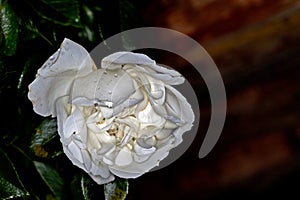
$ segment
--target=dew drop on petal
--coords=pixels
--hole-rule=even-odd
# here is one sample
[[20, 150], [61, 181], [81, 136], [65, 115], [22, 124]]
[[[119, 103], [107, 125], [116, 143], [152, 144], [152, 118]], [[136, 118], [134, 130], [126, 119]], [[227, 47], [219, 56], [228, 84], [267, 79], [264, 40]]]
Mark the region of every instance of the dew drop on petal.
[[112, 108], [113, 104], [113, 102], [107, 101], [105, 101], [104, 104], [106, 107], [111, 108]]
[[50, 56], [49, 60], [52, 61], [56, 58], [54, 56]]

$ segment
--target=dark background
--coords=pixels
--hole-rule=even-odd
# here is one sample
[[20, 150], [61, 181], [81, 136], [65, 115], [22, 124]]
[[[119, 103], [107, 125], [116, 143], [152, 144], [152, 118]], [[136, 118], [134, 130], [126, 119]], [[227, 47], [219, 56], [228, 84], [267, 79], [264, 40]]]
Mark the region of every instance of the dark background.
[[[231, 198], [236, 199], [271, 198], [275, 197], [287, 199], [299, 199], [300, 160], [299, 94], [300, 34], [300, 12], [299, 1], [289, 0], [268, 1], [264, 0], [151, 0], [146, 2], [118, 0], [120, 1], [41, 1], [29, 0], [23, 1], [9, 0], [0, 2], [1, 15], [0, 90], [1, 119], [0, 136], [0, 176], [22, 189], [19, 179], [23, 182], [24, 186], [31, 194], [30, 198], [54, 198], [55, 194], [42, 181], [31, 162], [37, 160], [53, 167], [59, 172], [66, 183], [75, 183], [73, 176], [81, 171], [74, 168], [63, 154], [55, 155], [62, 150], [57, 137], [40, 145], [47, 155], [37, 153], [34, 137], [37, 128], [43, 119], [32, 111], [32, 107], [27, 98], [27, 86], [34, 78], [36, 71], [51, 54], [58, 48], [64, 37], [69, 38], [82, 45], [89, 51], [106, 38], [127, 29], [146, 26], [156, 26], [174, 29], [188, 35], [200, 43], [212, 57], [221, 72], [227, 92], [228, 108], [225, 126], [221, 136], [215, 147], [205, 158], [199, 159], [198, 152], [207, 129], [210, 115], [210, 101], [205, 85], [199, 75], [193, 72], [193, 68], [180, 58], [165, 52], [148, 50], [151, 57], [159, 62], [171, 66], [184, 74], [196, 91], [200, 103], [201, 119], [197, 137], [184, 155], [171, 165], [158, 171], [148, 173], [137, 179], [130, 179], [128, 199], [201, 199], [205, 200]], [[69, 187], [65, 192], [75, 193]], [[19, 178], [15, 178], [17, 170]]]

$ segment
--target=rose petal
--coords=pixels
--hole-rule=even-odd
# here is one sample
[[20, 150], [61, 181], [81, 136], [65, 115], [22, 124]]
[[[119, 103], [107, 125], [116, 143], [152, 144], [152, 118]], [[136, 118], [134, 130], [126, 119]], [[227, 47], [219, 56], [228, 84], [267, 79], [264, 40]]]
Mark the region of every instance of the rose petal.
[[104, 118], [109, 118], [113, 117], [113, 111], [114, 113], [113, 109], [106, 107], [100, 107], [101, 112]]
[[102, 59], [101, 66], [102, 68], [107, 69], [114, 69], [114, 65], [118, 65], [120, 66], [124, 64], [132, 64], [151, 65], [155, 65], [155, 61], [151, 59], [147, 56], [143, 54], [134, 53], [130, 52], [116, 52]]
[[108, 167], [100, 163], [95, 164], [95, 163], [92, 162], [92, 166], [90, 172], [92, 175], [101, 176], [103, 178], [108, 178], [111, 174]]
[[156, 136], [158, 140], [162, 140], [168, 137], [173, 133], [174, 129], [162, 129], [156, 133], [155, 136]]
[[70, 117], [67, 117], [64, 123], [63, 132], [62, 137], [68, 138], [71, 137], [72, 134], [79, 133], [79, 132], [82, 128], [84, 125], [84, 118], [83, 120], [82, 115], [79, 109], [77, 109], [72, 113], [73, 114], [68, 116]]
[[133, 162], [129, 165], [125, 166], [121, 166], [115, 165], [109, 167], [111, 172], [115, 174], [117, 176], [124, 178], [136, 178], [147, 172], [151, 169], [158, 165], [160, 161], [166, 157], [173, 146], [171, 140], [166, 142], [159, 148], [144, 162], [140, 163], [135, 163]]
[[126, 146], [124, 146], [120, 151], [116, 157], [115, 162], [116, 165], [119, 166], [126, 166], [130, 164], [133, 160], [131, 150]]
[[71, 111], [72, 107], [71, 105], [67, 103], [68, 97], [69, 96], [63, 96], [65, 97], [58, 98], [55, 104], [56, 106], [57, 119], [58, 131], [59, 135], [62, 136], [63, 132], [64, 123], [68, 116]]
[[68, 146], [69, 151], [70, 151], [75, 159], [82, 163], [83, 163], [83, 159], [82, 154], [80, 149], [74, 142], [70, 142], [70, 144]]
[[106, 178], [103, 178], [103, 177], [99, 175], [95, 175], [89, 174], [90, 176], [96, 183], [100, 185], [108, 183], [114, 180], [114, 178], [115, 180], [114, 175], [110, 174], [110, 176]]
[[111, 149], [115, 149], [116, 147], [116, 138], [112, 136], [111, 137], [108, 133], [104, 132], [103, 133], [97, 134], [96, 135], [96, 136], [100, 142], [101, 144], [101, 148], [97, 150], [97, 153], [100, 154], [100, 155], [105, 153], [111, 150]]
[[149, 102], [148, 104], [145, 108], [144, 110], [140, 111], [137, 115], [138, 120], [143, 123], [154, 124], [159, 124], [163, 119], [162, 117], [155, 112], [154, 111], [152, 108], [151, 104]]
[[142, 163], [146, 161], [151, 155], [152, 154], [145, 155], [141, 155], [133, 154], [133, 158], [135, 162], [140, 163]]
[[92, 162], [91, 158], [90, 153], [86, 150], [81, 149], [83, 159], [84, 163], [83, 161], [85, 167], [87, 171], [91, 171], [90, 170], [92, 166]]
[[139, 163], [144, 162], [156, 151], [156, 148], [152, 146], [151, 146], [147, 148], [145, 148], [139, 145], [138, 142], [135, 142], [134, 147], [134, 151], [133, 155], [134, 161]]
[[[74, 83], [72, 92], [71, 97], [71, 102], [75, 104], [75, 100], [79, 98], [85, 98], [93, 104], [98, 104], [99, 106], [111, 108], [123, 103], [125, 101], [136, 91], [136, 87], [132, 79], [125, 71], [121, 69], [117, 70], [109, 70], [99, 69], [92, 73], [91, 73], [84, 77], [77, 78]], [[88, 104], [82, 101], [86, 106]]]
[[60, 49], [50, 57], [38, 71], [36, 79], [29, 85], [29, 90], [28, 97], [32, 102], [34, 107], [34, 111], [39, 114], [43, 116], [47, 116], [51, 115], [56, 116], [55, 105], [55, 101], [60, 97], [65, 96], [70, 94], [71, 85], [76, 77], [83, 76], [95, 70], [95, 66], [93, 61], [90, 57], [88, 53], [83, 47], [76, 43], [71, 41], [72, 40], [65, 39], [62, 44]]
[[95, 65], [88, 52], [80, 45], [66, 38], [65, 38], [60, 47], [60, 49], [49, 58], [38, 71], [38, 74], [45, 77], [52, 76], [57, 76], [57, 75], [67, 71], [77, 71], [77, 77], [84, 76], [93, 71], [96, 69]]
[[154, 153], [156, 149], [155, 147], [145, 148], [139, 145], [137, 141], [134, 145], [134, 150], [137, 155], [148, 155]]
[[134, 106], [142, 101], [143, 101], [144, 97], [143, 93], [139, 90], [135, 90], [137, 91], [134, 93], [126, 100], [121, 104], [116, 105], [113, 109], [113, 116], [119, 115], [123, 115], [125, 114], [121, 112], [125, 111], [126, 113], [126, 110], [129, 111], [134, 109], [129, 109]]
[[101, 148], [101, 144], [98, 139], [97, 134], [95, 134], [91, 132], [89, 131], [91, 130], [88, 130], [87, 137], [87, 148], [91, 153], [92, 151], [92, 149], [99, 149]]
[[161, 105], [165, 102], [165, 85], [162, 81], [155, 79], [154, 79], [150, 76], [146, 77], [148, 78], [150, 85], [150, 96], [151, 98], [156, 104]]
[[186, 99], [182, 94], [172, 87], [168, 86], [166, 86], [167, 90], [171, 92], [178, 98], [178, 102], [180, 103], [181, 112], [177, 115], [178, 119], [180, 117], [181, 122], [179, 127], [173, 133], [176, 138], [175, 145], [176, 146], [182, 142], [182, 134], [188, 131], [192, 128], [195, 117], [194, 113], [191, 106], [187, 101]]
[[126, 69], [131, 68], [134, 64], [137, 69], [137, 70], [147, 74], [154, 77], [155, 78], [163, 81], [166, 83], [171, 85], [180, 84], [184, 82], [184, 78], [177, 71], [168, 69], [161, 66], [157, 65], [155, 61], [151, 59], [147, 56], [143, 54], [136, 53], [130, 52], [117, 52], [115, 53], [110, 55], [102, 59], [102, 63], [101, 64], [102, 68], [107, 69], [111, 69], [122, 68]]

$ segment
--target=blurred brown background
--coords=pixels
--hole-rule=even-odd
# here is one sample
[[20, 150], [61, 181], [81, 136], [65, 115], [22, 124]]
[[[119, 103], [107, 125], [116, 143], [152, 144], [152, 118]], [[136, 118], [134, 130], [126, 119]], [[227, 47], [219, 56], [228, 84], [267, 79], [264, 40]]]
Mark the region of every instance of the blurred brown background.
[[[198, 159], [198, 152], [207, 129], [210, 115], [210, 108], [209, 97], [202, 86], [197, 91], [200, 104], [201, 116], [199, 131], [195, 140], [186, 153], [177, 161], [164, 169], [149, 173], [137, 179], [130, 181], [129, 195], [128, 199], [222, 199], [226, 198], [239, 199], [268, 198], [277, 197], [283, 199], [298, 199], [300, 195], [300, 141], [299, 106], [300, 88], [298, 79], [300, 74], [300, 1], [288, 0], [269, 1], [265, 0], [149, 0], [142, 11], [147, 26], [154, 26], [170, 28], [181, 32], [195, 39], [206, 49], [213, 59], [221, 72], [225, 85], [228, 98], [228, 110], [225, 126], [221, 136], [214, 149], [203, 159]], [[168, 56], [161, 56], [160, 63], [167, 63], [180, 71], [188, 71], [191, 66], [187, 66], [179, 59], [168, 60]], [[193, 86], [203, 85], [203, 81], [196, 74], [188, 73], [188, 79]]]

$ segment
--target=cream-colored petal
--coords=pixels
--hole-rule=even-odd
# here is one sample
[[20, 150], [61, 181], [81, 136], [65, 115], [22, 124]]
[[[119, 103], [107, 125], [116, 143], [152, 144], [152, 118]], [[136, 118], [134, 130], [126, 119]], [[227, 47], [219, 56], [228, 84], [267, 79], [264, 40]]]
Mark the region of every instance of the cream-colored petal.
[[63, 136], [61, 137], [67, 138], [71, 137], [71, 135], [76, 133], [77, 131], [76, 126], [74, 124], [73, 116], [71, 116], [73, 115], [69, 116], [66, 120], [64, 124], [63, 132]]
[[126, 116], [128, 117], [120, 118], [116, 118], [115, 121], [116, 122], [120, 124], [125, 124], [135, 131], [138, 131], [139, 129], [139, 125], [140, 125], [138, 120], [135, 117], [131, 116]]
[[134, 152], [138, 155], [147, 155], [151, 154], [155, 152], [156, 148], [152, 146], [153, 147], [147, 148], [145, 148], [141, 146], [136, 142], [134, 145]]
[[184, 82], [184, 78], [177, 71], [168, 69], [164, 67], [157, 65], [156, 62], [147, 56], [143, 54], [136, 53], [130, 52], [117, 52], [115, 53], [110, 55], [102, 59], [101, 67], [105, 69], [111, 69], [122, 68], [126, 70], [126, 69], [130, 68], [134, 65], [136, 65], [136, 69], [141, 72], [149, 75], [152, 76], [157, 79], [162, 80], [166, 83], [172, 85], [176, 84], [180, 84]]
[[136, 178], [142, 175], [150, 170], [156, 166], [158, 166], [159, 162], [165, 158], [169, 153], [170, 150], [173, 146], [171, 141], [165, 143], [152, 154], [145, 162], [139, 163], [133, 162], [129, 165], [124, 166], [112, 165], [114, 166], [109, 166], [111, 172], [117, 176], [124, 178]]
[[158, 131], [155, 135], [158, 140], [162, 140], [170, 136], [174, 131], [174, 129], [162, 129]]
[[134, 153], [133, 156], [134, 161], [137, 163], [142, 163], [146, 161], [151, 155], [152, 154], [138, 155]]
[[58, 98], [56, 102], [55, 102], [57, 117], [58, 132], [61, 137], [63, 133], [63, 131], [64, 123], [67, 118], [69, 113], [70, 113], [71, 109], [71, 105], [67, 103], [68, 97], [69, 96], [63, 96], [65, 97]]
[[123, 104], [124, 101], [128, 100], [130, 96], [136, 92], [136, 87], [134, 83], [132, 78], [122, 69], [114, 70], [109, 70], [99, 69], [92, 73], [91, 73], [84, 77], [77, 78], [74, 82], [71, 95], [71, 99], [72, 103], [79, 105], [75, 100], [83, 97], [87, 99], [94, 104], [96, 104], [102, 107], [113, 108], [118, 105]]
[[120, 151], [116, 157], [115, 160], [115, 164], [118, 166], [126, 166], [132, 163], [133, 159], [132, 157], [132, 153], [130, 149], [126, 146], [124, 146]]
[[112, 54], [102, 59], [101, 66], [102, 68], [107, 69], [113, 69], [117, 68], [113, 65], [118, 65], [121, 67], [125, 64], [131, 64], [150, 65], [155, 65], [155, 61], [151, 59], [147, 56], [143, 54], [141, 54], [130, 52], [117, 52]]
[[83, 163], [83, 159], [82, 154], [80, 149], [74, 142], [70, 142], [70, 144], [68, 146], [69, 151], [70, 151], [75, 159], [82, 163]]
[[110, 172], [108, 167], [100, 163], [98, 163], [96, 164], [92, 162], [92, 166], [90, 170], [90, 173], [93, 175], [97, 175], [95, 176], [99, 175], [104, 178], [108, 178], [110, 176]]
[[120, 116], [124, 115], [124, 111], [133, 111], [133, 110], [129, 108], [131, 108], [138, 104], [142, 101], [143, 101], [144, 97], [143, 93], [139, 90], [136, 90], [130, 97], [120, 104], [117, 104], [113, 109], [113, 116]]
[[175, 146], [179, 145], [182, 141], [182, 134], [188, 131], [192, 128], [195, 117], [194, 113], [191, 107], [191, 106], [183, 95], [171, 86], [166, 86], [168, 94], [169, 93], [173, 93], [178, 99], [178, 101], [180, 105], [180, 112], [179, 114], [178, 112], [176, 117], [180, 119], [179, 127], [174, 131], [173, 135], [176, 137]]
[[165, 102], [165, 84], [160, 80], [155, 79], [150, 76], [147, 76], [148, 79], [150, 84], [150, 96], [153, 102], [154, 101], [156, 104], [161, 105]]
[[55, 103], [58, 98], [65, 96], [70, 94], [71, 87], [75, 77], [83, 76], [96, 69], [93, 61], [90, 57], [88, 53], [83, 47], [76, 43], [71, 41], [72, 40], [65, 39], [62, 44], [60, 49], [50, 57], [38, 71], [36, 79], [29, 85], [29, 89], [28, 98], [33, 102], [34, 111], [40, 115], [45, 116], [51, 115], [56, 116]]
[[67, 71], [77, 71], [77, 75], [78, 77], [87, 75], [87, 74], [96, 69], [93, 61], [89, 54], [85, 49], [85, 48], [75, 42], [74, 42], [69, 39], [65, 38], [60, 47], [60, 49], [51, 56], [49, 58], [38, 71], [38, 75], [39, 74], [44, 77], [53, 76], [53, 77], [57, 76], [57, 75]]
[[113, 174], [109, 174], [111, 175], [107, 178], [103, 178], [103, 177], [99, 175], [95, 175], [89, 174], [90, 176], [96, 183], [100, 185], [108, 183], [114, 180], [115, 179]]
[[103, 133], [97, 134], [96, 133], [96, 138], [97, 136], [98, 140], [101, 144], [101, 148], [97, 150], [97, 154], [100, 154], [101, 155], [106, 153], [112, 149], [115, 149], [116, 147], [116, 138], [114, 136], [110, 136], [108, 133], [104, 132]]
[[141, 111], [138, 113], [137, 114], [137, 118], [141, 123], [154, 124], [159, 124], [162, 120], [163, 122], [163, 118], [154, 111], [150, 103], [150, 101], [145, 108], [145, 109]]
[[92, 161], [90, 153], [86, 150], [82, 149], [81, 150], [83, 159], [84, 163], [83, 161], [85, 167], [87, 171], [91, 171], [90, 170], [92, 166]]

